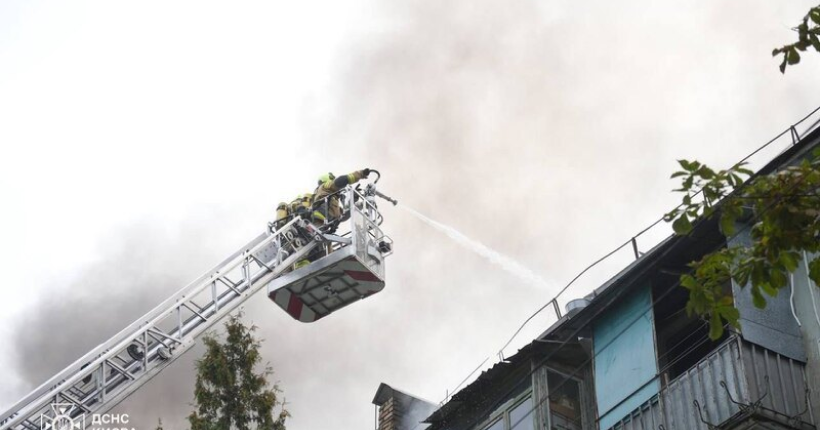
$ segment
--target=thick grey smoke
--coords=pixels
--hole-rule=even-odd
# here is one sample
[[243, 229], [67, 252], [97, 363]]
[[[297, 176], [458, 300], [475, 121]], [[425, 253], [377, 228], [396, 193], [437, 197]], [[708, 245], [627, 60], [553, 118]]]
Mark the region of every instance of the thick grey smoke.
[[[522, 263], [550, 283], [562, 285], [592, 261], [656, 219], [678, 201], [669, 178], [679, 158], [696, 158], [722, 168], [735, 162], [820, 103], [813, 95], [820, 87], [814, 78], [820, 58], [811, 58], [784, 79], [770, 56], [771, 48], [790, 37], [788, 16], [801, 16], [810, 4], [788, 8], [763, 2], [682, 3], [634, 2], [511, 2], [458, 0], [378, 3], [373, 18], [388, 22], [359, 41], [357, 54], [344, 57], [344, 74], [336, 93], [335, 120], [315, 138], [327, 159], [357, 167], [376, 167], [384, 173], [380, 189], [424, 214]], [[531, 312], [550, 298], [552, 293], [507, 276], [400, 211], [389, 210], [387, 219], [398, 250], [388, 264], [390, 284], [384, 294], [373, 299], [387, 318], [403, 321], [408, 327], [401, 332], [402, 343], [383, 344], [396, 363], [380, 379], [389, 379], [398, 387], [438, 401], [484, 357], [494, 352]], [[630, 248], [579, 282], [564, 299], [580, 296], [632, 260]], [[637, 241], [644, 251], [667, 233], [668, 229]], [[547, 314], [533, 324], [543, 330], [555, 317]]]
[[[292, 160], [325, 171], [372, 167], [382, 171], [381, 190], [531, 268], [546, 281], [560, 285], [601, 254], [662, 214], [675, 202], [668, 179], [677, 158], [688, 157], [726, 166], [784, 128], [818, 102], [817, 61], [809, 57], [783, 79], [769, 56], [771, 48], [793, 35], [786, 29], [806, 8], [749, 1], [661, 3], [646, 0], [629, 3], [556, 1], [424, 0], [408, 2], [371, 2], [372, 26], [341, 55], [333, 92], [324, 95], [327, 109], [305, 110], [310, 150], [322, 154], [322, 160]], [[310, 430], [367, 428], [373, 421], [371, 399], [381, 380], [436, 401], [463, 379], [473, 366], [500, 346], [524, 318], [550, 298], [551, 292], [517, 280], [398, 210], [385, 207], [385, 231], [394, 238], [396, 251], [387, 263], [388, 284], [383, 292], [311, 325], [296, 323], [260, 294], [247, 305], [247, 319], [260, 327], [264, 355], [275, 369], [293, 415], [291, 427]], [[14, 342], [19, 372], [34, 386], [198, 275], [248, 239], [221, 235], [227, 225], [247, 221], [228, 217], [163, 231], [155, 225], [124, 231], [107, 258], [67, 284], [62, 296], [44, 298], [19, 325], [27, 331]], [[140, 419], [139, 429], [151, 428], [159, 416], [167, 429], [184, 429], [192, 393], [195, 350], [119, 407]], [[597, 285], [590, 281], [569, 292], [571, 297]], [[546, 315], [534, 325], [542, 330], [555, 316]], [[628, 261], [628, 255], [610, 266], [612, 270]]]
[[[85, 268], [78, 276], [59, 288], [51, 288], [57, 293], [44, 297], [17, 325], [25, 329], [18, 332], [11, 349], [15, 357], [17, 374], [33, 388], [144, 314], [218, 261], [229, 240], [215, 228], [207, 228], [208, 224], [217, 225], [220, 218], [214, 213], [208, 222], [174, 226], [163, 225], [148, 221], [119, 230], [107, 242], [100, 245], [103, 258]], [[135, 427], [152, 428], [158, 417], [166, 417], [166, 424], [185, 410], [185, 405], [192, 399], [193, 385], [192, 360], [199, 352], [196, 348], [160, 376], [163, 388], [158, 392], [150, 383], [146, 391], [154, 391], [153, 395], [139, 394], [144, 402], [129, 403], [128, 410], [135, 419]]]

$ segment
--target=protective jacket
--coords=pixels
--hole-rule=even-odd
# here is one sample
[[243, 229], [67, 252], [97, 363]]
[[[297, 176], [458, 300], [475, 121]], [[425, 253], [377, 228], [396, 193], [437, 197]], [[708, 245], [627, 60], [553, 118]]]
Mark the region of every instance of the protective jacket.
[[363, 169], [349, 174], [336, 177], [335, 179], [326, 181], [318, 186], [313, 196], [313, 213], [314, 221], [321, 224], [327, 221], [341, 217], [342, 211], [338, 195], [332, 195], [342, 189], [349, 184], [353, 184], [365, 177]]
[[312, 206], [313, 194], [308, 193], [297, 196], [289, 205], [289, 209], [292, 214], [299, 214], [303, 212], [309, 212]]
[[309, 214], [312, 204], [313, 194], [309, 193], [299, 195], [289, 203], [281, 202], [277, 205], [276, 215], [276, 219], [274, 224], [277, 229], [282, 227], [290, 220], [292, 216], [297, 216], [301, 214]]
[[274, 225], [276, 229], [278, 229], [285, 225], [289, 219], [291, 213], [289, 205], [284, 202], [280, 202], [277, 206], [276, 213], [276, 219]]

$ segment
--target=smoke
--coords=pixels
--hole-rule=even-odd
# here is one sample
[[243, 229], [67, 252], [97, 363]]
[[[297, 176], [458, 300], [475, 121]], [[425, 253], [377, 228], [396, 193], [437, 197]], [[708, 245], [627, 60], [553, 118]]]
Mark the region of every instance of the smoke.
[[[675, 205], [668, 176], [679, 157], [697, 158], [716, 165], [728, 165], [813, 107], [818, 86], [811, 57], [782, 79], [768, 53], [789, 34], [782, 22], [806, 12], [770, 2], [633, 3], [552, 1], [424, 0], [405, 2], [371, 2], [362, 8], [360, 38], [343, 45], [329, 86], [303, 106], [305, 141], [297, 153], [321, 154], [315, 158], [271, 158], [270, 169], [283, 162], [337, 172], [367, 167], [378, 168], [384, 175], [379, 188], [424, 213], [421, 219], [459, 244], [418, 227], [417, 221], [385, 207], [385, 232], [395, 239], [395, 254], [386, 262], [386, 290], [310, 325], [298, 324], [261, 294], [246, 305], [247, 320], [259, 326], [263, 356], [271, 362], [293, 415], [288, 424], [300, 429], [363, 428], [373, 421], [370, 399], [383, 379], [428, 398], [441, 398], [471, 370], [464, 366], [495, 352], [527, 315], [551, 298], [554, 283], [568, 280], [591, 261]], [[114, 232], [113, 243], [102, 246], [102, 258], [71, 280], [57, 282], [15, 327], [20, 333], [7, 349], [15, 353], [17, 371], [32, 388], [148, 310], [250, 238], [232, 227], [246, 221], [218, 214], [194, 225], [175, 226], [149, 223]], [[192, 398], [194, 350], [118, 407], [142, 421], [135, 428], [148, 430], [160, 416], [166, 429], [183, 429]], [[195, 178], [196, 152], [183, 151], [179, 177]], [[224, 84], [225, 75], [209, 76], [203, 67], [201, 95]], [[547, 318], [532, 325], [535, 332], [518, 336], [523, 343], [551, 323]], [[579, 295], [600, 284], [582, 281], [568, 294]], [[216, 194], [210, 189], [197, 189], [203, 199]], [[272, 204], [291, 196], [270, 196]], [[272, 173], [272, 182], [288, 181]], [[196, 188], [195, 180], [178, 186]], [[237, 192], [226, 184], [223, 194]], [[292, 188], [312, 187], [313, 181]]]
[[473, 252], [487, 259], [507, 272], [544, 291], [555, 291], [555, 288], [549, 285], [543, 278], [512, 258], [502, 254], [492, 249], [480, 242], [466, 236], [454, 228], [443, 224], [432, 219], [405, 205], [401, 205], [402, 208], [417, 218], [443, 233], [460, 245]]
[[[204, 219], [184, 225], [163, 225], [153, 221], [144, 221], [119, 230], [100, 245], [101, 257], [80, 271], [78, 275], [64, 284], [50, 286], [51, 294], [46, 295], [17, 322], [17, 334], [11, 339], [14, 371], [32, 389], [151, 309], [208, 268], [207, 263], [218, 261], [230, 240], [230, 234], [220, 233], [214, 226], [231, 218], [218, 212], [205, 215]], [[161, 416], [167, 427], [178, 428], [180, 417], [186, 413], [186, 406], [193, 398], [193, 360], [201, 351], [195, 348], [161, 374], [161, 386], [150, 383], [133, 398], [121, 412], [131, 414], [134, 428], [153, 428]]]
[[[378, 2], [368, 11], [375, 24], [340, 61], [343, 71], [326, 109], [316, 111], [312, 126], [315, 145], [327, 160], [355, 169], [369, 167], [382, 171], [381, 190], [413, 208], [436, 232], [419, 231], [416, 220], [399, 216], [405, 211], [386, 210], [385, 231], [395, 239], [395, 254], [387, 261], [388, 285], [362, 316], [383, 324], [378, 358], [392, 362], [385, 377], [400, 387], [433, 399], [441, 398], [472, 370], [463, 365], [495, 353], [526, 317], [552, 297], [555, 284], [564, 284], [590, 263], [662, 215], [679, 201], [668, 178], [678, 158], [695, 158], [717, 166], [729, 165], [814, 107], [817, 101], [806, 98], [804, 88], [819, 88], [809, 68], [782, 80], [769, 54], [773, 42], [782, 40], [784, 25], [775, 17], [802, 16], [804, 11], [758, 2], [664, 4], [650, 1], [623, 3], [604, 2], [460, 0], [446, 1]], [[583, 276], [562, 299], [583, 296], [634, 259], [629, 248]], [[556, 316], [544, 313], [516, 338], [512, 350], [544, 331]], [[655, 243], [644, 236], [638, 242], [643, 252]], [[529, 266], [544, 276], [542, 282], [535, 281]], [[766, 106], [777, 106], [784, 111], [768, 113]], [[457, 243], [440, 240], [442, 231]]]
[[403, 413], [400, 417], [400, 422], [398, 426], [398, 430], [423, 430], [429, 427], [429, 424], [421, 423], [427, 418], [437, 409], [437, 405], [421, 400], [413, 398], [415, 399], [406, 400], [402, 403]]

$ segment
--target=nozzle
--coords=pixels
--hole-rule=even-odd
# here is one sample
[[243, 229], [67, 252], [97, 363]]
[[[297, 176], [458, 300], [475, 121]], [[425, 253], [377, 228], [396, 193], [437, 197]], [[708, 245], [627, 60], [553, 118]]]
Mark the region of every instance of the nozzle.
[[385, 200], [386, 200], [391, 203], [395, 206], [398, 204], [398, 201], [394, 199], [389, 197], [378, 191], [375, 191], [375, 194]]

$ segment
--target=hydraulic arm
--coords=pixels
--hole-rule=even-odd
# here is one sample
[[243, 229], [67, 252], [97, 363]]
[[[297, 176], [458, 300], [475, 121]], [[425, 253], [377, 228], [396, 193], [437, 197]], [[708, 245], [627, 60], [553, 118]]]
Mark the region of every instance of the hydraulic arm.
[[[363, 191], [348, 187], [342, 191], [344, 216], [335, 226], [339, 231], [332, 234], [297, 216], [279, 229], [261, 234], [226, 259], [117, 334], [92, 350], [41, 385], [0, 416], [0, 430], [50, 430], [55, 413], [54, 403], [71, 404], [71, 417], [106, 412], [141, 387], [194, 345], [195, 339], [261, 289], [267, 286], [269, 296], [296, 319], [305, 322], [314, 321], [344, 306], [381, 290], [384, 285], [384, 258], [392, 252], [392, 243], [380, 230], [382, 218], [375, 205], [375, 186]], [[339, 277], [327, 276], [335, 271], [351, 274], [368, 282], [338, 282]], [[297, 318], [292, 311], [297, 305], [312, 317]], [[293, 270], [294, 262], [309, 260], [309, 265]], [[268, 285], [279, 278], [288, 278], [272, 288]], [[280, 303], [285, 294], [279, 295], [278, 290], [287, 291], [287, 303]], [[298, 281], [302, 287], [293, 286]]]

